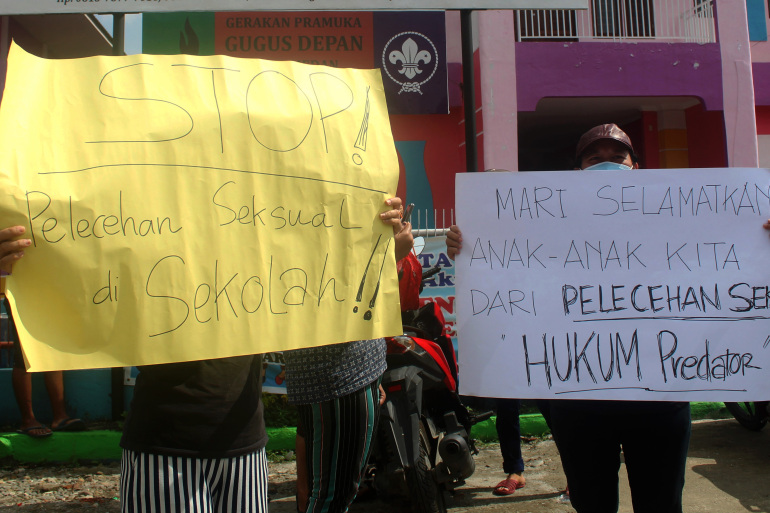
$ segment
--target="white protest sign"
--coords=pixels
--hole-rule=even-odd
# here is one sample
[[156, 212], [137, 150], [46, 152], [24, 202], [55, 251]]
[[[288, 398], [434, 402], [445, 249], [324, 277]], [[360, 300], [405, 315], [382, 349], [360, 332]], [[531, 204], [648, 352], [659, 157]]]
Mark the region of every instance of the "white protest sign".
[[770, 171], [763, 169], [692, 169], [680, 170], [530, 172], [457, 174], [457, 219], [463, 234], [463, 248], [456, 260], [457, 320], [461, 359], [461, 394], [492, 397], [710, 401], [753, 401], [770, 399], [770, 233], [761, 227], [770, 215]]

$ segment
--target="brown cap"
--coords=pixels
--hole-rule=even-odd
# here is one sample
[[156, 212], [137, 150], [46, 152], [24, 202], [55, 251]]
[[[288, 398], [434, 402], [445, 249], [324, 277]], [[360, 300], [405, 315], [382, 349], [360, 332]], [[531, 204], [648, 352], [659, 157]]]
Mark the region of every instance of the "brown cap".
[[618, 141], [627, 147], [633, 155], [634, 150], [629, 136], [615, 124], [603, 124], [595, 127], [584, 133], [579, 140], [576, 149], [576, 157], [580, 157], [587, 147], [593, 143], [600, 140], [607, 139]]

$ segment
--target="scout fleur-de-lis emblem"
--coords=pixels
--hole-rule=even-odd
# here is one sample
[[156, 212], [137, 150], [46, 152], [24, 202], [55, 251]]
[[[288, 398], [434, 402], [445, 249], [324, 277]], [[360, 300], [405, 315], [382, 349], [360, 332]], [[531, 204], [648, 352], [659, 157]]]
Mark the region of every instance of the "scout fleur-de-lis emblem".
[[420, 87], [433, 77], [438, 67], [438, 53], [433, 42], [424, 35], [417, 32], [402, 32], [392, 37], [384, 47], [382, 57], [382, 68], [389, 78], [401, 86], [399, 93], [406, 92], [414, 92], [422, 94]]
[[391, 51], [389, 57], [390, 62], [394, 64], [401, 63], [401, 68], [397, 71], [411, 80], [418, 74], [424, 73], [420, 68], [420, 63], [428, 64], [431, 60], [431, 54], [426, 50], [419, 50], [417, 43], [411, 38], [407, 38], [402, 45], [401, 51], [397, 50]]

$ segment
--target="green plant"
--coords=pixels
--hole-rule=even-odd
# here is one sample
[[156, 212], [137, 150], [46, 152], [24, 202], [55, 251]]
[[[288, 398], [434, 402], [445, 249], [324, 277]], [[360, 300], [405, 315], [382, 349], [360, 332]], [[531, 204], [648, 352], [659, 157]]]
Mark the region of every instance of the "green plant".
[[264, 406], [264, 417], [266, 426], [271, 427], [295, 427], [298, 421], [297, 410], [296, 406], [289, 404], [286, 395], [263, 393], [262, 398]]
[[296, 455], [294, 451], [290, 450], [267, 450], [267, 460], [272, 463], [290, 462], [296, 460]]

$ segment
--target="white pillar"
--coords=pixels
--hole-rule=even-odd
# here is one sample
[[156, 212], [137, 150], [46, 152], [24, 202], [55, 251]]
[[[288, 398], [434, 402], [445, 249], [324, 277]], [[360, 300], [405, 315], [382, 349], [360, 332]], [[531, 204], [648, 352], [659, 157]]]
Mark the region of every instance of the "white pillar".
[[758, 167], [758, 151], [751, 54], [749, 39], [746, 4], [745, 0], [716, 0], [718, 33], [722, 62], [723, 107], [727, 142], [728, 166], [733, 167]]
[[478, 39], [479, 43], [480, 81], [482, 104], [484, 165], [487, 169], [494, 168], [518, 171], [518, 134], [515, 41], [513, 18], [514, 14], [509, 10], [501, 11], [478, 11]]

